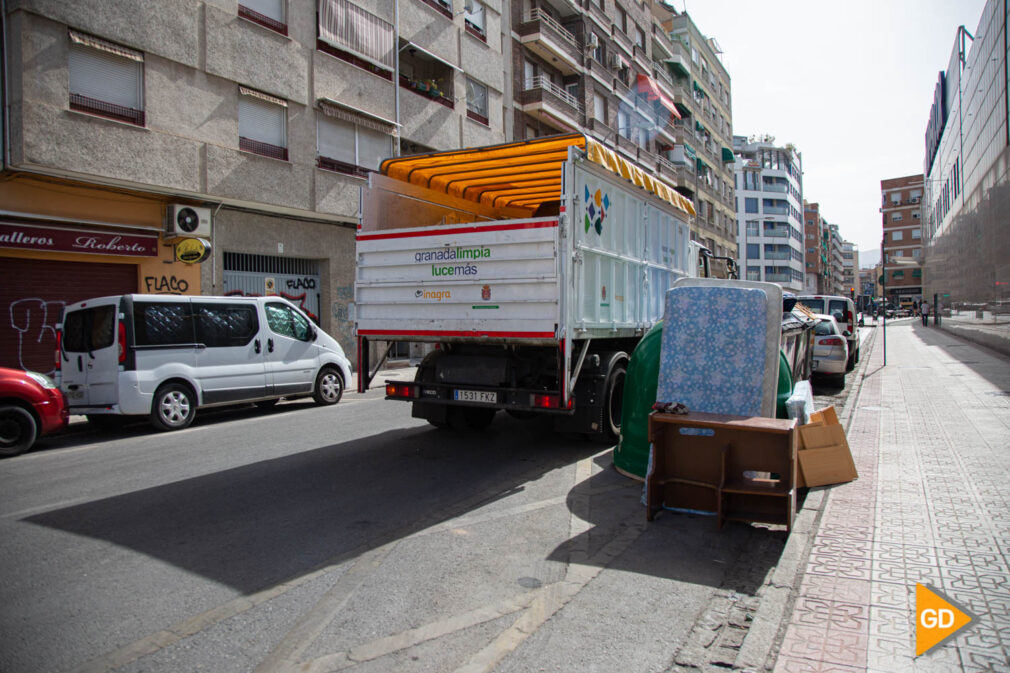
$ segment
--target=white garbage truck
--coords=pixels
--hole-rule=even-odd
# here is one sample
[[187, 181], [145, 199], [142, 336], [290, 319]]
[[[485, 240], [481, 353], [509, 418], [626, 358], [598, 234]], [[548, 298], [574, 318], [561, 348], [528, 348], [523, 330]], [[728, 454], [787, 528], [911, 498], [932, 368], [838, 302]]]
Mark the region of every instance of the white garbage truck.
[[688, 219], [695, 213], [690, 201], [660, 179], [584, 134], [569, 134], [500, 145], [387, 159], [362, 190], [360, 220], [356, 240], [355, 322], [359, 392], [365, 392], [385, 358], [378, 351], [403, 341], [432, 343], [411, 380], [386, 380], [386, 398], [412, 402], [412, 414], [440, 427], [484, 428], [501, 409], [519, 418], [551, 413], [557, 429], [614, 439], [619, 433], [625, 371], [632, 350], [648, 329], [662, 319], [664, 293], [678, 277], [698, 275], [706, 251], [691, 240]]

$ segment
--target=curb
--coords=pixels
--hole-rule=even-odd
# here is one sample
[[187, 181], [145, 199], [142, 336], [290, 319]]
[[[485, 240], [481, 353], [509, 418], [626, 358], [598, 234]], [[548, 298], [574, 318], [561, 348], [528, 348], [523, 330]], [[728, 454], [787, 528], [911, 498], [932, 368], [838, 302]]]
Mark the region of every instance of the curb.
[[[793, 528], [777, 565], [768, 582], [758, 590], [759, 606], [733, 666], [734, 670], [755, 671], [772, 670], [788, 626], [787, 617], [796, 601], [799, 582], [805, 568], [831, 492], [829, 486], [810, 488], [801, 509], [796, 515]], [[874, 330], [861, 346], [860, 362], [853, 374], [857, 386], [848, 397], [839, 419], [847, 433], [851, 425], [853, 413], [861, 395], [865, 371], [870, 359], [869, 355], [875, 349], [878, 331]]]

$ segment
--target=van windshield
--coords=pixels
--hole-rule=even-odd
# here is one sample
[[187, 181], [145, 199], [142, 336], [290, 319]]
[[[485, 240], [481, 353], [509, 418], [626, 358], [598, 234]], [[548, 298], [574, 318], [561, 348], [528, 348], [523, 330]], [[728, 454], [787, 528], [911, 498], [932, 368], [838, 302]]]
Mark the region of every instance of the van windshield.
[[69, 312], [64, 319], [62, 343], [65, 352], [89, 352], [113, 346], [115, 335], [116, 306], [112, 305], [106, 305]]
[[819, 314], [825, 314], [824, 305], [824, 299], [800, 298], [798, 303], [801, 303], [807, 307], [813, 312]]

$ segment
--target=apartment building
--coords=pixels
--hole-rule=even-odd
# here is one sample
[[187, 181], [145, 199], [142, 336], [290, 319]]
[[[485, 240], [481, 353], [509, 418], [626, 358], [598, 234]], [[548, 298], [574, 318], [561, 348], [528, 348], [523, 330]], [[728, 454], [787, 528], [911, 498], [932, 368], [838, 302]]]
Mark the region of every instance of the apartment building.
[[[512, 106], [500, 0], [380, 0], [363, 4], [344, 0], [273, 0], [146, 2], [142, 0], [25, 0], [4, 5], [4, 171], [0, 186], [0, 255], [6, 281], [0, 288], [0, 309], [12, 318], [0, 327], [0, 365], [52, 371], [55, 325], [66, 302], [122, 292], [282, 295], [301, 305], [353, 355], [351, 308], [355, 273], [354, 242], [360, 187], [383, 158], [399, 153], [503, 142]], [[180, 254], [180, 240], [200, 238], [199, 251]]]
[[842, 276], [843, 294], [854, 298], [860, 294], [859, 256], [858, 251], [853, 243], [846, 241], [842, 241], [841, 249], [842, 261]]
[[802, 293], [805, 289], [804, 223], [802, 217], [802, 174], [799, 154], [793, 146], [777, 147], [773, 138], [734, 136], [733, 147], [736, 157], [735, 181], [738, 242], [738, 260], [747, 280], [773, 282], [794, 293]]
[[732, 137], [730, 77], [720, 62], [718, 44], [700, 32], [688, 15], [654, 0], [512, 0], [513, 69], [514, 111], [512, 132], [517, 139], [573, 131], [584, 132], [636, 161], [692, 200], [698, 213], [692, 224], [692, 237], [707, 246], [715, 255], [734, 256], [737, 248], [733, 208]]
[[921, 302], [923, 297], [922, 238], [922, 201], [924, 182], [922, 174], [881, 180], [881, 206], [883, 234], [884, 269], [887, 301], [894, 306]]
[[830, 238], [824, 238], [829, 225], [821, 215], [819, 203], [809, 203], [804, 200], [804, 292], [816, 294], [832, 294], [830, 243]]
[[1007, 98], [1009, 81], [1006, 41], [1006, 3], [988, 0], [973, 33], [963, 26], [957, 29], [946, 69], [939, 74], [925, 135], [923, 221], [923, 294], [929, 302], [937, 300], [948, 306], [958, 303], [976, 304], [1010, 301], [1010, 241], [1005, 217], [1010, 207], [1010, 122]]

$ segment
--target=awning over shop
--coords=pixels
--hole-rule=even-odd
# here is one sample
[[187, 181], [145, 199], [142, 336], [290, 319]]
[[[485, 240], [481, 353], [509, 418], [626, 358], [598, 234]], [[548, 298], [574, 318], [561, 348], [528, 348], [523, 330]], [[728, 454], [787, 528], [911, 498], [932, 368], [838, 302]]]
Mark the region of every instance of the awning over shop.
[[721, 157], [723, 162], [735, 162], [735, 157], [733, 152], [730, 148], [722, 147], [721, 150]]
[[673, 102], [661, 92], [656, 82], [649, 76], [642, 74], [637, 74], [637, 92], [640, 94], [645, 94], [647, 100], [652, 101], [658, 100], [662, 106], [668, 110], [677, 118], [681, 118], [681, 115]]
[[532, 213], [542, 203], [558, 200], [561, 189], [561, 165], [567, 160], [569, 147], [574, 146], [584, 151], [587, 159], [647, 190], [690, 215], [696, 214], [693, 205], [666, 182], [649, 174], [598, 142], [581, 134], [565, 134], [494, 146], [391, 158], [382, 162], [380, 172], [390, 177], [494, 207], [512, 207], [526, 209]]

